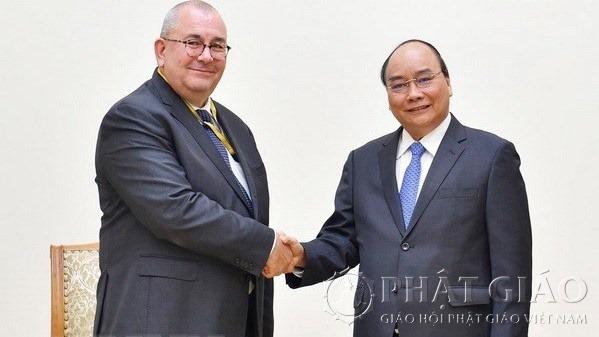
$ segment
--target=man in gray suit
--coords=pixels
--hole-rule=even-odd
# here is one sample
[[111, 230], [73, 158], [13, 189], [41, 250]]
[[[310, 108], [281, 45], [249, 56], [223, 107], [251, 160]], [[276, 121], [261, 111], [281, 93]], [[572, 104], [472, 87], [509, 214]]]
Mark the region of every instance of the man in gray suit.
[[288, 247], [282, 244], [278, 234], [268, 227], [269, 198], [265, 169], [250, 129], [240, 118], [210, 97], [224, 71], [228, 51], [226, 27], [218, 12], [208, 4], [200, 1], [187, 1], [174, 7], [166, 15], [160, 37], [153, 44], [158, 66], [150, 80], [114, 105], [103, 119], [98, 136], [96, 155], [97, 182], [103, 215], [100, 233], [100, 267], [94, 335], [111, 336], [184, 336], [271, 337], [273, 333], [273, 282], [261, 274], [286, 272], [292, 256]]
[[470, 337], [478, 336], [511, 337], [527, 335], [531, 277], [531, 231], [525, 186], [519, 170], [520, 160], [513, 144], [490, 133], [464, 126], [449, 112], [449, 102], [452, 91], [448, 70], [439, 52], [429, 42], [410, 40], [398, 45], [382, 66], [381, 78], [387, 92], [390, 110], [401, 124], [400, 128], [351, 152], [344, 167], [335, 200], [335, 211], [326, 222], [315, 240], [301, 244], [288, 237], [283, 241], [293, 247], [296, 263], [304, 270], [287, 275], [287, 283], [293, 288], [310, 285], [342, 274], [360, 263], [360, 276], [354, 303], [357, 319], [354, 326], [354, 337], [377, 337], [397, 335], [404, 337]]

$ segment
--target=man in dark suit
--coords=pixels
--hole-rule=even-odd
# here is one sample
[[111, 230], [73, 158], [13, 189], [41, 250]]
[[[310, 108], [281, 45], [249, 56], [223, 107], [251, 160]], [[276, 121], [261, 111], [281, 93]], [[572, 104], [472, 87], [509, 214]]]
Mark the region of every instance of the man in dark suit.
[[344, 167], [335, 200], [335, 211], [322, 228], [316, 239], [301, 245], [291, 238], [283, 238], [293, 248], [296, 262], [304, 270], [287, 275], [287, 282], [293, 288], [310, 285], [342, 274], [360, 263], [360, 276], [355, 295], [355, 314], [354, 337], [365, 337], [398, 335], [404, 337], [472, 337], [476, 336], [511, 337], [527, 335], [531, 274], [531, 231], [525, 186], [519, 170], [520, 160], [513, 144], [492, 134], [464, 126], [449, 112], [449, 100], [452, 93], [449, 74], [442, 57], [431, 44], [419, 40], [409, 40], [399, 45], [386, 60], [381, 71], [381, 78], [386, 88], [390, 109], [402, 126], [396, 131], [374, 140], [351, 152]]
[[94, 335], [111, 336], [184, 336], [271, 337], [273, 333], [273, 282], [261, 275], [282, 272], [291, 260], [291, 250], [282, 244], [277, 233], [268, 227], [269, 199], [265, 169], [249, 127], [229, 109], [209, 98], [224, 72], [228, 50], [226, 28], [218, 12], [208, 4], [200, 1], [187, 1], [176, 6], [166, 15], [161, 34], [154, 44], [158, 67], [149, 81], [113, 106], [101, 122], [96, 151], [96, 178], [103, 215], [100, 233], [100, 267]]

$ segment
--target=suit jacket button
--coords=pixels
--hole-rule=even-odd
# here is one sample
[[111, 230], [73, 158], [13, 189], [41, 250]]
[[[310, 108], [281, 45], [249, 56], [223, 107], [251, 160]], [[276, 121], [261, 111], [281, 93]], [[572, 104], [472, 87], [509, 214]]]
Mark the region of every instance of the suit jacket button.
[[405, 242], [401, 244], [401, 249], [404, 251], [408, 251], [410, 248], [410, 244], [407, 242]]

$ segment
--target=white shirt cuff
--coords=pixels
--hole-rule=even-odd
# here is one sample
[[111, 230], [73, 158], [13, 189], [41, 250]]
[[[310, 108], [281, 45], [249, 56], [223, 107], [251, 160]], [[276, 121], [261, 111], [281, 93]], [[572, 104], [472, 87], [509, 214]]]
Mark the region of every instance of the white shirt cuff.
[[304, 269], [303, 268], [295, 267], [292, 273], [294, 273], [292, 274], [299, 278], [302, 278], [304, 273]]

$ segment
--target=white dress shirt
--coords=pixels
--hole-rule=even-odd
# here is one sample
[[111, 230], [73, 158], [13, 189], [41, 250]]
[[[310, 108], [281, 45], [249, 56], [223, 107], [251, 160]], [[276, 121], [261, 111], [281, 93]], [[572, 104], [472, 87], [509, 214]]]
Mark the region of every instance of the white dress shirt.
[[[417, 198], [419, 195], [422, 187], [435, 155], [448, 128], [451, 120], [451, 116], [449, 113], [446, 118], [433, 130], [419, 141], [425, 150], [421, 157], [421, 172], [418, 187]], [[400, 135], [396, 160], [396, 178], [398, 191], [400, 191], [405, 172], [412, 158], [412, 154], [409, 148], [416, 141], [404, 128]]]
[[[245, 190], [247, 194], [251, 201], [251, 195], [248, 186], [246, 178], [240, 163], [236, 161], [228, 151], [226, 151], [227, 153], [231, 169], [234, 175], [240, 183]], [[212, 102], [210, 96], [205, 105], [199, 109], [207, 111], [211, 113], [211, 109], [210, 109]], [[194, 109], [198, 109], [194, 106], [193, 107]]]

